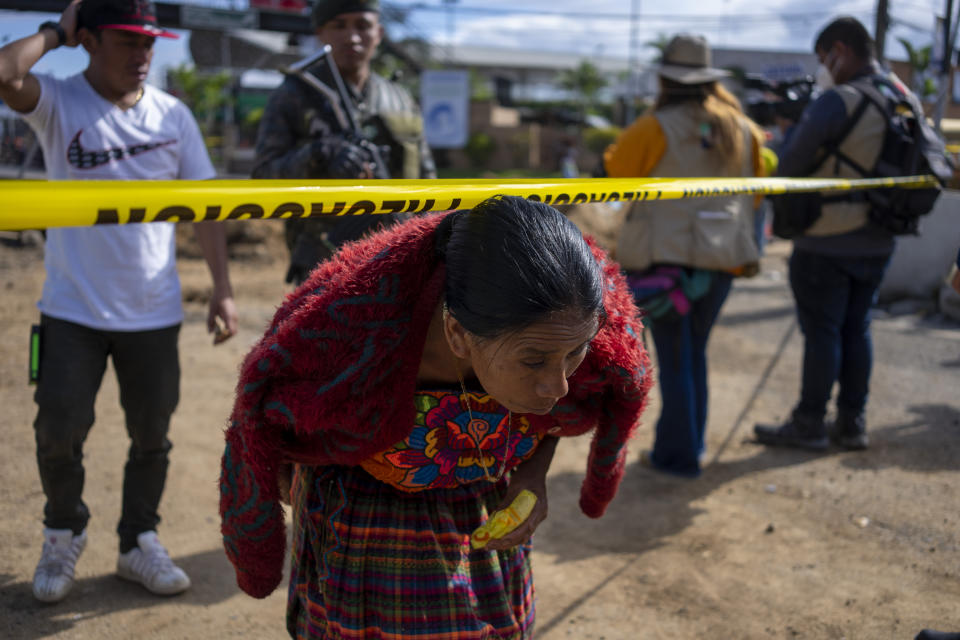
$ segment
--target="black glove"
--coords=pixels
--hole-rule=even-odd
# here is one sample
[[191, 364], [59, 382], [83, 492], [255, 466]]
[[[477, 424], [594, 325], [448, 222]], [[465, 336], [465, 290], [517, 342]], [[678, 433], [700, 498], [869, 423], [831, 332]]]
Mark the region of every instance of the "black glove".
[[369, 139], [348, 137], [347, 139], [353, 144], [362, 148], [368, 155], [373, 166], [373, 178], [386, 179], [391, 178], [388, 165], [390, 154], [390, 147], [386, 145], [378, 145]]
[[328, 148], [327, 177], [337, 179], [356, 179], [366, 176], [367, 165], [374, 162], [373, 156], [365, 147], [343, 138], [331, 148]]

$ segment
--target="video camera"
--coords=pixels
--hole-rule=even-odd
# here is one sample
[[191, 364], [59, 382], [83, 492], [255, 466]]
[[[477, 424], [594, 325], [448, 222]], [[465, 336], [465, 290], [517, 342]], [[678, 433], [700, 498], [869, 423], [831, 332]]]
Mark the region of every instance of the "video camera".
[[771, 81], [760, 76], [748, 74], [744, 79], [744, 88], [762, 91], [776, 97], [772, 99], [767, 96], [758, 100], [747, 101], [746, 108], [748, 116], [761, 126], [774, 126], [777, 117], [783, 118], [795, 122], [799, 120], [801, 114], [811, 100], [814, 91], [815, 81], [812, 76], [803, 76], [784, 81]]

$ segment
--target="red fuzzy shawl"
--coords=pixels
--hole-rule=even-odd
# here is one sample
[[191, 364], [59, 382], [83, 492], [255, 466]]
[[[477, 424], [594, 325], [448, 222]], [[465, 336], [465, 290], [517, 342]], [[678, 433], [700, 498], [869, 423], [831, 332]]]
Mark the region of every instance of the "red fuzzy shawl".
[[[222, 531], [226, 553], [235, 567], [239, 586], [253, 597], [267, 597], [281, 582], [286, 537], [277, 481], [278, 465], [288, 461], [316, 465], [353, 465], [407, 437], [414, 424], [416, 379], [430, 319], [442, 296], [445, 270], [434, 251], [434, 230], [443, 215], [418, 217], [343, 248], [336, 257], [321, 265], [279, 308], [270, 326], [243, 363], [226, 439], [220, 482]], [[545, 419], [530, 415], [536, 430], [560, 425], [559, 436], [576, 436], [595, 428], [579, 506], [589, 517], [599, 517], [615, 494], [625, 466], [626, 443], [637, 426], [650, 386], [649, 360], [641, 342], [641, 326], [633, 300], [615, 263], [594, 245], [593, 251], [604, 272], [607, 321], [593, 340], [587, 358], [570, 379], [570, 391]]]

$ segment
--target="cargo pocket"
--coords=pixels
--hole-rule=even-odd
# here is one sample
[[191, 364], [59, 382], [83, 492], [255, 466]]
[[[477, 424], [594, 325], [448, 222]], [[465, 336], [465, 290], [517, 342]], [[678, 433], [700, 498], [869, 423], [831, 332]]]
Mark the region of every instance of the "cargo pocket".
[[747, 261], [740, 258], [743, 251], [740, 220], [732, 211], [722, 210], [700, 210], [696, 212], [696, 218], [693, 228], [692, 260], [690, 265], [706, 269], [728, 269], [736, 267]]
[[624, 269], [641, 271], [649, 267], [654, 260], [653, 252], [652, 223], [651, 218], [643, 205], [633, 204], [627, 214], [618, 236], [615, 254], [615, 259]]

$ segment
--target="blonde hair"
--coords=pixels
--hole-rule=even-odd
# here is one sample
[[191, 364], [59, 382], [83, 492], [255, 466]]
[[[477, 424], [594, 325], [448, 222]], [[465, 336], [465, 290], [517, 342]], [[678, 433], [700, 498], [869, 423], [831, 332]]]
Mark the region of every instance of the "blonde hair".
[[746, 116], [738, 99], [720, 83], [716, 81], [692, 85], [682, 84], [660, 76], [661, 91], [654, 109], [658, 110], [673, 105], [689, 103], [695, 103], [703, 110], [705, 123], [709, 125], [711, 138], [715, 149], [723, 155], [727, 168], [738, 173], [743, 164], [744, 154], [751, 150], [744, 148], [743, 126], [745, 122], [751, 134], [759, 143], [765, 138], [761, 128]]

